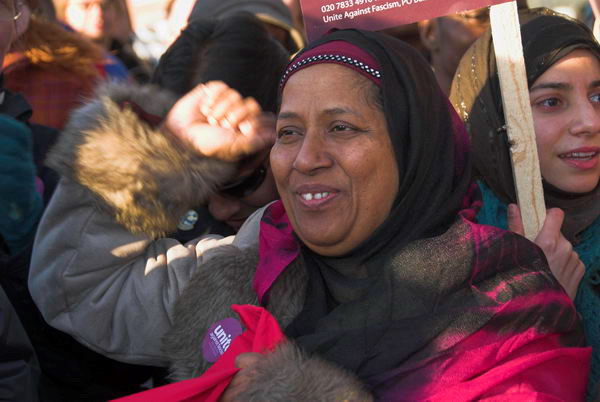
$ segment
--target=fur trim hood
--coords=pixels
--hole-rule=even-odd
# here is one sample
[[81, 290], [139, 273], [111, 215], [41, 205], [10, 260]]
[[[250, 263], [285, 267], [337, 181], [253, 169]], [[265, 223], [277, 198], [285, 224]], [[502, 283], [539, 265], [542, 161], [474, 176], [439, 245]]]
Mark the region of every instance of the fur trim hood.
[[204, 157], [168, 133], [152, 127], [144, 121], [128, 106], [123, 106], [125, 102], [136, 104], [150, 114], [164, 117], [175, 101], [174, 96], [155, 87], [112, 83], [100, 88], [93, 99], [73, 113], [58, 141], [47, 159], [47, 165], [66, 177], [82, 185], [92, 193], [97, 203], [98, 207], [114, 215], [115, 219], [133, 233], [143, 233], [152, 237], [158, 237], [175, 230], [180, 217], [189, 209], [204, 202], [217, 186], [233, 177], [236, 170], [235, 164]]

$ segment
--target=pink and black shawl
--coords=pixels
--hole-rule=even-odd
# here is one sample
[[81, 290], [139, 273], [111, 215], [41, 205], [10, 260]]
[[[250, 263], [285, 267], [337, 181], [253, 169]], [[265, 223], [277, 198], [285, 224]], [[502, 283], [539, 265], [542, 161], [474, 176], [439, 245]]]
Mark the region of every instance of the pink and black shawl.
[[402, 180], [394, 205], [387, 221], [363, 244], [346, 256], [327, 258], [313, 253], [296, 239], [281, 202], [275, 203], [267, 211], [261, 224], [259, 264], [254, 285], [261, 300], [266, 300], [270, 286], [293, 259], [302, 257], [309, 276], [304, 308], [284, 332], [306, 350], [355, 373], [380, 400], [470, 400], [483, 398], [525, 400], [579, 400], [583, 398], [588, 373], [590, 350], [583, 347], [582, 327], [572, 303], [549, 271], [542, 251], [524, 238], [502, 230], [473, 223], [477, 192], [471, 185], [468, 141], [462, 124], [438, 86], [428, 65], [415, 50], [400, 41], [380, 34], [353, 30], [333, 32], [307, 48], [304, 53], [331, 41], [346, 41], [367, 52], [379, 64], [383, 105]]

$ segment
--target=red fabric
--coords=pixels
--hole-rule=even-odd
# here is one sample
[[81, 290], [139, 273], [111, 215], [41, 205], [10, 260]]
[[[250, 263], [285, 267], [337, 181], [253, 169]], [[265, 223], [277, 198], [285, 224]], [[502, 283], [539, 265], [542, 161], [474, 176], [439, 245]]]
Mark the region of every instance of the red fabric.
[[[476, 195], [477, 187], [472, 187], [467, 195], [461, 216], [471, 227], [468, 236], [474, 247], [474, 255], [469, 271], [468, 288], [478, 296], [478, 302], [465, 304], [464, 313], [481, 322], [481, 326], [465, 328], [452, 324], [433, 335], [418, 331], [415, 324], [412, 329], [423, 337], [430, 337], [431, 341], [416, 359], [405, 359], [395, 368], [363, 380], [379, 401], [454, 401], [461, 400], [512, 401], [580, 401], [584, 400], [592, 349], [583, 347], [577, 316], [572, 303], [561, 288], [527, 279], [550, 273], [529, 268], [530, 244], [495, 228], [475, 224], [468, 219], [474, 217], [478, 204]], [[262, 298], [276, 279], [300, 252], [281, 201], [270, 205], [263, 215], [259, 240], [260, 260], [254, 281], [258, 296]], [[402, 349], [404, 341], [400, 338], [396, 348]]]
[[[235, 367], [235, 359], [240, 354], [250, 352], [264, 353], [271, 350], [285, 338], [276, 321], [269, 312], [260, 307], [249, 305], [232, 305], [232, 310], [237, 312], [246, 329], [242, 334], [235, 338], [225, 353], [200, 377], [171, 384], [114, 400], [120, 402], [161, 402], [168, 401], [172, 402], [217, 401], [239, 369]], [[197, 339], [200, 344], [202, 339]]]
[[566, 348], [561, 345], [560, 335], [546, 335], [537, 333], [533, 328], [508, 339], [497, 340], [499, 334], [481, 330], [462, 341], [450, 355], [440, 355], [415, 364], [407, 364], [387, 374], [388, 389], [379, 389], [379, 396], [381, 400], [409, 401], [413, 400], [440, 401], [474, 400], [497, 401], [584, 401], [592, 348], [586, 347], [576, 347]]
[[253, 281], [253, 285], [261, 304], [266, 304], [266, 294], [277, 278], [283, 271], [298, 255], [300, 251], [299, 244], [293, 235], [293, 229], [289, 220], [282, 202], [278, 200], [267, 208], [260, 223], [259, 246], [259, 262]]

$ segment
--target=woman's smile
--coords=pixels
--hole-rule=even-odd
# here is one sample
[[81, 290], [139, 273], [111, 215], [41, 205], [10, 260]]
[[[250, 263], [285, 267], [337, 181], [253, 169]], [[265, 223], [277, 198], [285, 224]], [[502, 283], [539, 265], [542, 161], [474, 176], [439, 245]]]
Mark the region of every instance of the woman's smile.
[[304, 209], [313, 211], [320, 210], [335, 204], [335, 200], [339, 197], [340, 191], [330, 186], [318, 184], [306, 184], [298, 187], [295, 192], [298, 196], [297, 198]]
[[559, 158], [568, 165], [577, 169], [584, 170], [594, 169], [598, 165], [600, 157], [600, 147], [585, 147], [581, 148], [575, 149], [565, 153], [560, 154]]

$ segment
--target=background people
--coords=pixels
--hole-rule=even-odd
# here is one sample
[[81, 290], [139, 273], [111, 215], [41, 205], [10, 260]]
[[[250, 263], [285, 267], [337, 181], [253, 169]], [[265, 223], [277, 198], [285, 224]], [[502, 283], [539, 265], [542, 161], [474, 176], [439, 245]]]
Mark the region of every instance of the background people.
[[[0, 114], [13, 118], [31, 131], [23, 134], [17, 123], [4, 126], [0, 133], [2, 144], [2, 208], [0, 252], [0, 284], [17, 313], [37, 356], [39, 367], [36, 381], [40, 383], [40, 395], [44, 401], [58, 401], [84, 399], [90, 401], [103, 401], [142, 390], [141, 385], [155, 374], [157, 369], [124, 364], [107, 358], [83, 346], [69, 335], [48, 326], [32, 299], [27, 285], [34, 235], [44, 208], [50, 201], [58, 181], [57, 173], [43, 164], [49, 150], [59, 134], [52, 128], [29, 122], [34, 112], [23, 96], [0, 87]], [[41, 77], [50, 78], [53, 83], [65, 78], [64, 63], [69, 64], [68, 71], [90, 68], [92, 52], [85, 53], [84, 41], [46, 22], [34, 20], [29, 27], [31, 10], [37, 13], [33, 2], [4, 1], [0, 40], [0, 66], [7, 50], [25, 49], [24, 54], [39, 56], [42, 60], [34, 65], [17, 63], [9, 65], [9, 82], [19, 78], [17, 83], [46, 95], [42, 82], [36, 81]], [[27, 337], [21, 337], [22, 346], [14, 349], [15, 355], [4, 355], [9, 359], [24, 351]], [[6, 307], [6, 316], [13, 320], [10, 328], [18, 333], [17, 325]], [[67, 91], [61, 101], [68, 99], [70, 85], [59, 88]], [[60, 91], [55, 88], [51, 95], [60, 96]], [[7, 396], [6, 400], [23, 400], [17, 397]], [[57, 56], [60, 60], [49, 58], [45, 56]], [[30, 162], [36, 170], [29, 171]], [[78, 75], [83, 81], [87, 76]]]
[[164, 17], [152, 23], [137, 30], [134, 38], [133, 47], [137, 54], [142, 58], [149, 61], [154, 68], [157, 64], [161, 56], [180, 34], [187, 24], [188, 18], [195, 3], [195, 0], [170, 0], [165, 4], [164, 13]]
[[115, 56], [126, 67], [129, 74], [136, 82], [145, 83], [149, 81], [151, 74], [151, 67], [137, 56], [132, 48], [130, 38], [123, 38], [122, 29], [123, 22], [119, 20], [127, 14], [123, 0], [54, 0], [57, 17], [61, 22], [65, 23], [72, 29], [93, 41], [106, 51]]
[[299, 50], [304, 44], [304, 39], [302, 35], [294, 26], [294, 22], [289, 8], [280, 0], [201, 0], [196, 2], [189, 17], [189, 21], [199, 18], [207, 19], [228, 17], [241, 12], [248, 12], [260, 19], [273, 37], [283, 44], [286, 49], [292, 54]]
[[10, 51], [6, 54], [3, 69], [4, 83], [7, 88], [24, 96], [33, 109], [32, 122], [59, 129], [63, 128], [71, 111], [76, 107], [81, 105], [84, 99], [91, 96], [96, 86], [105, 73], [102, 67], [103, 61], [101, 50], [91, 43], [78, 35], [65, 30], [56, 23], [38, 15], [37, 8], [32, 8], [33, 12], [27, 28], [19, 39], [12, 44]]
[[[489, 8], [485, 7], [460, 13], [418, 22], [418, 28], [422, 44], [428, 51], [429, 59], [439, 84], [445, 93], [449, 94], [453, 78], [462, 56], [472, 43], [489, 28]], [[527, 0], [517, 0], [518, 8], [523, 9], [528, 8]]]

